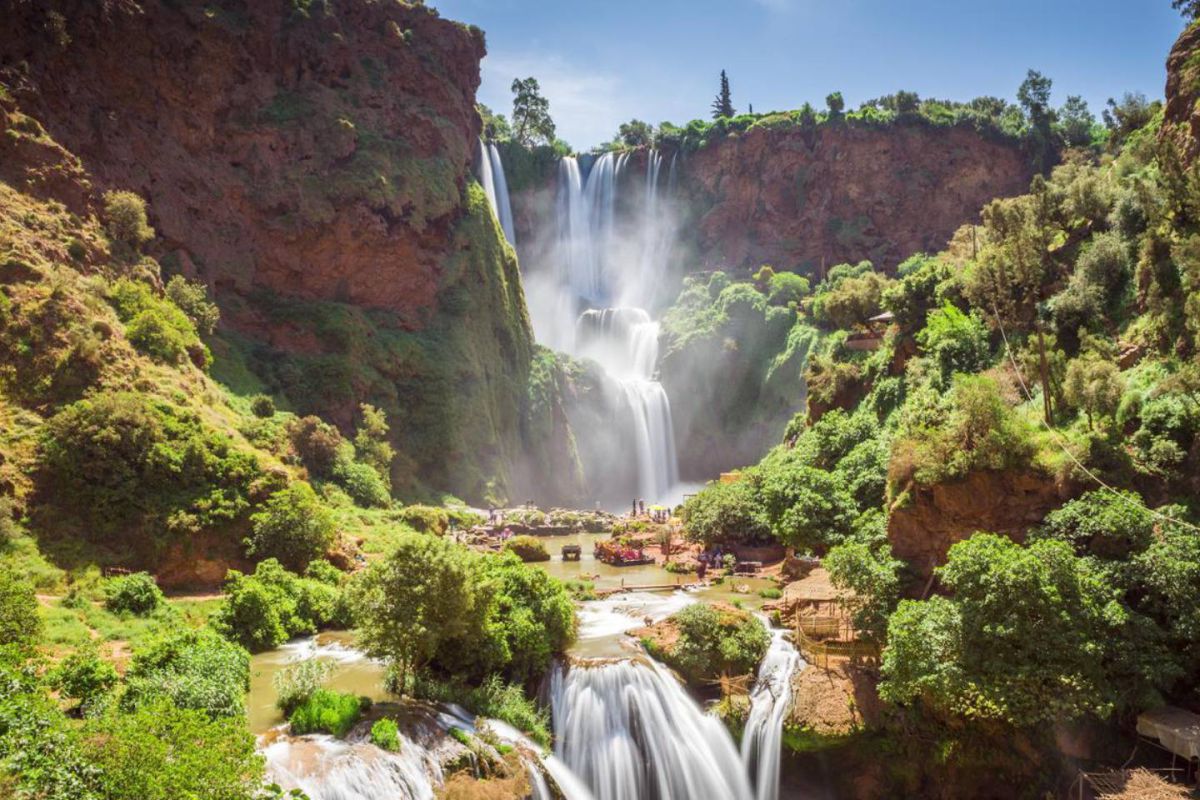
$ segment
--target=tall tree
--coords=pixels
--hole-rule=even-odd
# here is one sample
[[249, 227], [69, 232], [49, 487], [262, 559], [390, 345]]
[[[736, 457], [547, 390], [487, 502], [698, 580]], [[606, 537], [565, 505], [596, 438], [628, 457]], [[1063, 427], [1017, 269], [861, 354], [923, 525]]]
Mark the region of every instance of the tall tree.
[[1026, 115], [1035, 149], [1038, 169], [1047, 169], [1054, 144], [1052, 127], [1055, 120], [1055, 114], [1050, 105], [1052, 80], [1039, 72], [1030, 69], [1025, 80], [1018, 89], [1017, 98]]
[[549, 114], [549, 102], [540, 92], [540, 85], [534, 77], [523, 79], [514, 79], [511, 88], [514, 94], [512, 125], [513, 139], [527, 147], [537, 144], [553, 144], [556, 136], [555, 125]]
[[1091, 112], [1086, 101], [1081, 96], [1069, 96], [1059, 113], [1063, 135], [1068, 145], [1074, 147], [1082, 147], [1090, 144], [1092, 137], [1092, 131], [1096, 123], [1096, 118]]
[[724, 117], [732, 118], [735, 114], [735, 110], [732, 104], [729, 81], [725, 70], [722, 70], [720, 76], [720, 90], [712, 105], [713, 119]]
[[1173, 0], [1172, 4], [1173, 8], [1179, 11], [1186, 17], [1190, 19], [1200, 18], [1200, 0]]

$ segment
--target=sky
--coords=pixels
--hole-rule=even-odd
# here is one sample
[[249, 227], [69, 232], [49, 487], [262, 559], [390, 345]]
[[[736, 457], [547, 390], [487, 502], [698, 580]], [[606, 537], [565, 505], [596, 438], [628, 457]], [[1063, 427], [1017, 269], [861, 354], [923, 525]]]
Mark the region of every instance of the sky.
[[1168, 0], [708, 0], [429, 0], [445, 17], [478, 25], [486, 32], [489, 53], [483, 63], [479, 100], [499, 113], [510, 115], [513, 78], [534, 76], [541, 85], [560, 136], [581, 152], [613, 137], [620, 123], [636, 118], [656, 124], [709, 117], [722, 68], [728, 71], [736, 110], [760, 112], [799, 108], [806, 100], [821, 108], [828, 93], [841, 90], [850, 109], [864, 101], [905, 88], [926, 97], [965, 101], [983, 94], [1012, 99], [1028, 68], [1036, 69], [1053, 79], [1053, 103], [1059, 106], [1068, 95], [1083, 95], [1098, 118], [1107, 98], [1138, 90], [1152, 99], [1163, 97], [1166, 57], [1184, 22]]

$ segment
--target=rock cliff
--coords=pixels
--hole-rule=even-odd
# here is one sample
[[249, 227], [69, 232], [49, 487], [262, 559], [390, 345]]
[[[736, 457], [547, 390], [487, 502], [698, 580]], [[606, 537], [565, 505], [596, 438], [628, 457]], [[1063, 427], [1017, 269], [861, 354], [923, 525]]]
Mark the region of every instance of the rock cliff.
[[360, 402], [372, 402], [388, 411], [400, 453], [395, 476], [398, 487], [448, 490], [479, 500], [488, 488], [502, 491], [522, 448], [519, 440], [532, 340], [516, 266], [470, 173], [479, 126], [474, 103], [484, 45], [481, 31], [448, 21], [421, 5], [350, 0], [218, 0], [66, 0], [38, 3], [0, 1], [0, 77], [20, 106], [80, 161], [93, 180], [95, 193], [114, 188], [131, 189], [145, 197], [158, 237], [150, 248], [166, 268], [208, 282], [222, 307], [224, 325], [212, 347], [218, 356], [216, 375], [242, 391], [272, 391], [301, 413], [319, 413], [348, 428]]

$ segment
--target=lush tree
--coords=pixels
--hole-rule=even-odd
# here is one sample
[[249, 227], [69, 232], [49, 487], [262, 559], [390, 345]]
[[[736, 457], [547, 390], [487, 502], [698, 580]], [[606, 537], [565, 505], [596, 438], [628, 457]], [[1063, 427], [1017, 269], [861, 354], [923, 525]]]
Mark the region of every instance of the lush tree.
[[305, 578], [301, 578], [285, 569], [274, 559], [266, 559], [258, 564], [253, 574], [247, 575], [230, 569], [223, 587], [225, 598], [212, 619], [213, 627], [230, 639], [255, 652], [271, 649], [297, 636], [314, 633], [324, 628], [349, 624], [349, 611], [339, 586], [340, 579], [327, 571], [339, 574], [327, 561], [312, 561]]
[[354, 443], [357, 458], [374, 469], [384, 482], [389, 491], [391, 486], [391, 466], [395, 453], [389, 439], [389, 428], [384, 411], [369, 404], [361, 404], [360, 409], [362, 419], [356, 432]]
[[537, 144], [552, 144], [556, 138], [556, 128], [549, 112], [549, 101], [542, 95], [538, 81], [532, 77], [522, 79], [514, 79], [511, 88], [514, 95], [512, 118], [513, 140], [527, 147]]
[[1195, 19], [1200, 17], [1200, 0], [1172, 0], [1172, 7], [1189, 19]]
[[782, 306], [788, 306], [794, 303], [799, 303], [810, 291], [810, 284], [807, 278], [791, 272], [781, 272], [771, 275], [767, 288], [768, 302], [773, 305]]
[[719, 91], [712, 105], [712, 115], [714, 119], [727, 118], [733, 118], [736, 113], [732, 103], [729, 81], [725, 70], [722, 70], [720, 76], [720, 86]]
[[1081, 96], [1073, 95], [1068, 97], [1059, 111], [1058, 116], [1065, 142], [1071, 147], [1084, 147], [1091, 144], [1096, 121], [1095, 115], [1091, 112], [1086, 101]]
[[885, 640], [889, 616], [898, 602], [900, 586], [899, 571], [904, 563], [892, 557], [887, 547], [873, 547], [866, 542], [849, 541], [832, 548], [823, 561], [833, 584], [843, 594], [843, 603], [850, 611], [855, 630], [865, 638], [881, 643]]
[[33, 586], [15, 565], [0, 557], [0, 647], [11, 645], [27, 646], [36, 643], [42, 629], [42, 623], [39, 614]]
[[288, 427], [288, 436], [293, 448], [312, 477], [321, 479], [330, 477], [345, 443], [341, 433], [333, 426], [325, 422], [318, 417], [312, 415], [292, 420]]
[[178, 708], [202, 711], [212, 718], [241, 717], [245, 711], [245, 694], [249, 687], [249, 655], [245, 649], [224, 639], [210, 628], [169, 631], [143, 648], [135, 652], [125, 678], [125, 691], [121, 700], [122, 709], [128, 711], [148, 705], [157, 706], [160, 700], [165, 699]]
[[252, 535], [247, 541], [247, 553], [252, 556], [278, 559], [284, 566], [297, 570], [303, 569], [309, 562], [322, 556], [334, 541], [336, 525], [331, 512], [320, 500], [310, 485], [302, 481], [297, 481], [269, 496], [263, 510], [251, 515]]
[[486, 141], [492, 142], [509, 141], [512, 137], [512, 129], [504, 115], [493, 113], [489, 107], [478, 102], [476, 107], [482, 121], [481, 134]]
[[443, 642], [465, 634], [477, 613], [478, 588], [467, 551], [445, 540], [421, 534], [402, 534], [388, 558], [371, 564], [350, 586], [359, 643], [369, 655], [386, 660], [396, 672], [398, 687], [406, 691], [410, 677], [430, 662]]
[[1104, 123], [1110, 134], [1110, 145], [1115, 149], [1124, 144], [1134, 132], [1141, 129], [1151, 121], [1161, 108], [1161, 101], [1149, 101], [1142, 92], [1125, 92], [1120, 101], [1109, 98], [1106, 109], [1102, 113]]
[[1124, 390], [1124, 382], [1116, 365], [1098, 356], [1087, 354], [1068, 362], [1063, 389], [1064, 398], [1071, 407], [1084, 411], [1090, 428], [1094, 426], [1094, 418], [1111, 419], [1116, 412]]
[[830, 121], [840, 119], [844, 116], [845, 102], [841, 91], [831, 93], [827, 96], [826, 101]]
[[654, 140], [654, 130], [652, 125], [637, 119], [634, 119], [627, 123], [623, 123], [619, 126], [618, 139], [627, 146], [633, 147], [650, 146]]
[[857, 507], [841, 481], [829, 472], [806, 465], [799, 457], [783, 457], [762, 466], [760, 492], [772, 532], [779, 541], [799, 549], [820, 552], [839, 542], [849, 533]]
[[683, 516], [688, 537], [705, 543], [722, 542], [755, 542], [769, 540], [770, 527], [753, 487], [747, 479], [730, 483], [712, 482], [691, 497], [684, 503]]
[[1105, 715], [1112, 707], [1112, 691], [1105, 678], [1105, 649], [1123, 615], [1110, 590], [1086, 561], [1076, 557], [1066, 543], [1043, 540], [1024, 548], [1003, 536], [981, 533], [954, 545], [938, 574], [952, 597], [902, 602], [890, 621], [882, 668], [881, 696], [890, 702], [909, 703], [919, 699], [943, 716], [999, 720], [1019, 727], [1074, 718], [1087, 714]]
[[976, 314], [965, 314], [951, 303], [947, 303], [928, 315], [926, 325], [917, 335], [917, 341], [924, 353], [938, 365], [943, 384], [949, 387], [953, 375], [957, 373], [973, 373], [981, 370], [989, 364], [990, 356], [987, 328]]
[[1087, 493], [1046, 515], [1036, 535], [1069, 543], [1079, 555], [1089, 555], [1104, 559], [1125, 560], [1147, 548], [1154, 539], [1154, 518], [1137, 494], [1131, 491], [1099, 489]]
[[889, 286], [889, 279], [873, 270], [839, 280], [829, 279], [819, 287], [812, 303], [812, 314], [815, 321], [823, 327], [831, 329], [847, 329], [863, 324], [871, 317], [879, 313], [884, 290]]

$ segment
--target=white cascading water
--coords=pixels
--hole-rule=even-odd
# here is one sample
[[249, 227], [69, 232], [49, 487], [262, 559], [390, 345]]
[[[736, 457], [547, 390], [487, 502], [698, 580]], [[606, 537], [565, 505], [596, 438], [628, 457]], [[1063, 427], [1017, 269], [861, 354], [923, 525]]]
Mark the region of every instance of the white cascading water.
[[791, 708], [791, 678], [802, 663], [799, 653], [787, 637], [784, 629], [773, 629], [771, 645], [760, 666], [755, 684], [751, 694], [751, 709], [743, 734], [741, 745], [741, 755], [754, 790], [754, 800], [778, 800], [780, 764], [783, 724]]
[[433, 800], [434, 785], [442, 780], [441, 766], [420, 744], [402, 735], [400, 751], [394, 753], [383, 750], [366, 741], [348, 742], [324, 735], [312, 735], [299, 738], [283, 738], [269, 744], [262, 750], [270, 779], [287, 788], [300, 788], [313, 800]]
[[612, 662], [577, 663], [569, 667], [557, 666], [551, 676], [550, 690], [552, 717], [557, 740], [556, 755], [583, 781], [598, 800], [750, 800], [752, 794], [734, 743], [719, 720], [704, 713], [666, 669], [652, 662], [621, 660]]
[[479, 169], [478, 178], [506, 238], [512, 247], [516, 247], [516, 235], [506, 177], [499, 151], [494, 143], [486, 143], [480, 138], [478, 159]]
[[[595, 359], [619, 386], [622, 405], [621, 424], [630, 443], [637, 496], [652, 503], [666, 500], [679, 479], [670, 404], [662, 385], [654, 379], [657, 366], [659, 326], [637, 302], [641, 298], [653, 302], [669, 245], [668, 226], [663, 224], [659, 190], [662, 156], [653, 150], [648, 155], [640, 241], [631, 249], [616, 222], [619, 181], [628, 161], [628, 154], [603, 154], [592, 165], [585, 180], [578, 161], [570, 156], [560, 162], [557, 208], [558, 238], [558, 289], [549, 309], [541, 314], [534, 304], [535, 328], [545, 332], [550, 344], [580, 356]], [[563, 325], [572, 313], [576, 313], [573, 336], [564, 336]]]

